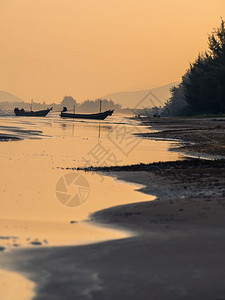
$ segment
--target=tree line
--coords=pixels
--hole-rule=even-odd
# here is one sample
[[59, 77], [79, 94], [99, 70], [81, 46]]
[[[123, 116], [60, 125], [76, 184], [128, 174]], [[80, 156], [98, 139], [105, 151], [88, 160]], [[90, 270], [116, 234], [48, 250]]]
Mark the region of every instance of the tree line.
[[172, 116], [184, 115], [219, 114], [225, 114], [225, 27], [224, 20], [222, 19], [219, 27], [213, 30], [213, 31], [208, 37], [208, 50], [203, 53], [198, 55], [197, 59], [192, 63], [191, 63], [189, 68], [182, 78], [181, 82], [178, 86], [171, 89], [171, 97], [164, 107], [162, 114], [165, 115], [174, 115]]
[[106, 110], [113, 109], [119, 111], [123, 110], [122, 109], [121, 105], [115, 103], [111, 100], [103, 99], [87, 100], [86, 100], [82, 102], [78, 102], [71, 96], [65, 96], [59, 104], [54, 103], [50, 103], [46, 104], [45, 102], [40, 103], [33, 101], [31, 102], [33, 103], [23, 102], [1, 102], [0, 105], [0, 113], [1, 111], [10, 110], [14, 110], [15, 107], [18, 107], [19, 109], [23, 108], [26, 110], [30, 110], [32, 106], [32, 110], [38, 110], [45, 109], [48, 107], [53, 107], [54, 112], [55, 111], [61, 111], [64, 106], [66, 106], [69, 110], [73, 110], [75, 105], [75, 107], [76, 111], [83, 112], [90, 112], [90, 113], [99, 111], [100, 101], [101, 100], [102, 102], [102, 110]]

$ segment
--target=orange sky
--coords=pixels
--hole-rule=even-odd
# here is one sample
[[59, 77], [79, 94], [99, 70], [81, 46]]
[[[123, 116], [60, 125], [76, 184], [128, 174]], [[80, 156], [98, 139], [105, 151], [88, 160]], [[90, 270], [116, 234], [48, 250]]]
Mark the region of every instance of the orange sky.
[[0, 59], [0, 90], [8, 91], [28, 101], [32, 98], [36, 101], [59, 102], [64, 95], [71, 95], [78, 100], [98, 98], [112, 92], [150, 88], [179, 80], [188, 67], [189, 63], [194, 60], [199, 51], [205, 50], [207, 46], [207, 34], [220, 24], [220, 17], [225, 15], [225, 0], [90, 0], [0, 0], [0, 36], [1, 40]]

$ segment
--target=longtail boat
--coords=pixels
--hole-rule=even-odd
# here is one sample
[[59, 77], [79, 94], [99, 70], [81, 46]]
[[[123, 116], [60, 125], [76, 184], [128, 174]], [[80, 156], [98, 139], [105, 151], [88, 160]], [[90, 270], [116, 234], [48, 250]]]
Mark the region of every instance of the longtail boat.
[[90, 119], [103, 120], [107, 117], [112, 115], [113, 114], [113, 110], [110, 110], [98, 113], [90, 114], [80, 114], [70, 113], [66, 112], [65, 107], [64, 110], [61, 112], [60, 117], [65, 118], [83, 119]]
[[89, 114], [79, 114], [75, 113], [75, 105], [74, 108], [74, 113], [71, 113], [67, 112], [67, 107], [63, 107], [63, 109], [61, 113], [60, 112], [60, 117], [65, 118], [83, 119], [88, 119], [103, 120], [109, 116], [111, 116], [113, 114], [114, 110], [109, 110], [102, 112], [101, 111], [101, 100], [100, 103], [100, 111], [99, 113]]
[[15, 107], [14, 112], [16, 116], [21, 116], [38, 117], [44, 117], [52, 110], [52, 106], [51, 108], [48, 108], [44, 110], [36, 111], [26, 111], [23, 109], [16, 108]]

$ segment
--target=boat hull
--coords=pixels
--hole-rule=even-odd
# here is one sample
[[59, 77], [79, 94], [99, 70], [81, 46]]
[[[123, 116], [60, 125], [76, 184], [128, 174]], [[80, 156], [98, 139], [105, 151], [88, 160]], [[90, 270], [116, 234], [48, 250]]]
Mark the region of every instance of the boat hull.
[[60, 115], [62, 118], [66, 118], [81, 119], [88, 119], [103, 120], [107, 117], [111, 115], [112, 115], [113, 111], [114, 110], [108, 110], [110, 111], [101, 112], [103, 113], [89, 114], [78, 114], [63, 112], [62, 111]]

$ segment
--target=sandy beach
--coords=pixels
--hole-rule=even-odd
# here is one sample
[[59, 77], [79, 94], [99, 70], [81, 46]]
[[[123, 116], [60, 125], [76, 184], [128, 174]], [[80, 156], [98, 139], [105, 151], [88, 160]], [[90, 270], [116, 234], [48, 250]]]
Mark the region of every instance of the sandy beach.
[[[225, 160], [214, 161], [210, 160], [188, 159], [183, 161], [142, 164], [104, 168], [88, 168], [87, 171], [94, 171], [124, 181], [143, 185], [139, 192], [157, 196], [155, 201], [146, 202], [112, 207], [95, 213], [90, 216], [90, 220], [106, 226], [132, 230], [135, 236], [128, 238], [75, 247], [49, 247], [34, 249], [19, 249], [1, 254], [1, 265], [19, 272], [23, 272], [29, 280], [35, 282], [36, 286], [34, 299], [150, 299], [158, 300], [167, 299], [213, 299], [220, 300], [225, 299], [225, 262], [224, 257], [225, 243], [224, 239], [225, 233], [225, 187], [224, 183], [225, 173]], [[205, 146], [199, 142], [191, 140], [194, 146]], [[183, 133], [190, 130], [188, 123], [182, 129]], [[167, 138], [174, 138], [173, 133], [167, 132]], [[164, 133], [153, 133], [153, 138]], [[212, 154], [205, 149], [204, 153]]]

